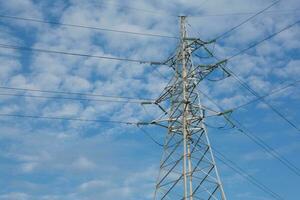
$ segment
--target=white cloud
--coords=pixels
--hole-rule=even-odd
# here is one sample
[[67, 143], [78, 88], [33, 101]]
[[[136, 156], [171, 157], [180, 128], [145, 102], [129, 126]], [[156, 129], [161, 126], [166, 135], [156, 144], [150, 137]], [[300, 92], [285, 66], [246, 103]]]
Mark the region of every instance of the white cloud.
[[100, 190], [102, 188], [109, 186], [108, 180], [105, 181], [101, 180], [93, 180], [86, 182], [82, 183], [79, 187], [79, 190], [83, 191], [87, 191], [92, 189], [95, 190]]
[[33, 1], [29, 0], [12, 0], [10, 1], [5, 1], [1, 2], [1, 5], [5, 8], [12, 12], [20, 14], [20, 16], [33, 16], [38, 17], [40, 16], [40, 12], [39, 14], [37, 7], [34, 3]]
[[81, 110], [82, 109], [80, 104], [76, 103], [68, 103], [64, 104], [56, 103], [45, 108], [43, 112], [45, 116], [52, 116], [65, 117], [69, 117], [78, 115]]
[[96, 167], [96, 164], [92, 162], [92, 161], [85, 157], [80, 156], [80, 157], [73, 162], [72, 165], [75, 169], [82, 170], [90, 170]]
[[67, 76], [66, 78], [65, 76], [64, 82], [62, 88], [63, 88], [67, 91], [75, 91], [79, 92], [82, 91], [89, 91], [91, 87], [91, 85], [89, 81], [83, 78], [76, 76]]
[[26, 173], [29, 173], [34, 171], [38, 165], [38, 163], [34, 162], [27, 162], [29, 163], [25, 163], [21, 165], [21, 170]]
[[285, 78], [293, 79], [297, 79], [300, 75], [300, 60], [291, 60], [286, 66], [282, 67], [276, 69], [275, 73], [279, 76]]
[[0, 65], [0, 83], [3, 84], [7, 82], [11, 76], [15, 74], [17, 71], [21, 69], [21, 65], [20, 65], [19, 61], [14, 60], [6, 58], [1, 58]]
[[13, 192], [15, 193], [3, 194], [5, 195], [0, 195], [0, 199], [3, 200], [28, 200], [30, 199], [29, 195], [28, 195], [24, 193], [19, 192], [19, 193], [17, 192]]

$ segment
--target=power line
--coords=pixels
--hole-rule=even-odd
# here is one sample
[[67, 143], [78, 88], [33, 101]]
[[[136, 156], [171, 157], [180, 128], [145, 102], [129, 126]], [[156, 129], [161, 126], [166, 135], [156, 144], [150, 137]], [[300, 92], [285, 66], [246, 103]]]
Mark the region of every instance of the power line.
[[92, 101], [114, 103], [126, 103], [137, 104], [141, 104], [143, 101], [124, 100], [108, 99], [99, 99], [81, 98], [66, 97], [60, 96], [44, 96], [38, 95], [20, 94], [16, 94], [0, 93], [0, 96], [9, 96], [18, 97], [35, 98], [50, 99], [63, 100], [67, 100], [84, 101]]
[[72, 56], [86, 57], [102, 59], [115, 60], [121, 61], [132, 62], [141, 64], [160, 65], [164, 65], [164, 63], [160, 62], [156, 62], [141, 60], [134, 59], [124, 58], [113, 57], [96, 55], [86, 54], [76, 53], [63, 51], [53, 50], [44, 49], [38, 48], [34, 48], [21, 46], [2, 44], [0, 44], [0, 48], [8, 49], [12, 49], [24, 51], [37, 52], [53, 54], [58, 54]]
[[281, 118], [298, 131], [300, 132], [300, 129], [290, 120], [286, 117], [278, 110], [263, 98], [254, 90], [250, 87], [250, 85], [245, 82], [241, 79], [231, 70], [228, 67], [224, 66], [229, 73], [237, 80], [239, 84], [247, 90], [253, 95], [256, 97], [262, 102], [266, 105], [275, 113]]
[[297, 21], [283, 28], [276, 32], [261, 40], [240, 51], [237, 53], [227, 58], [226, 60], [230, 60], [236, 57], [253, 48], [268, 40], [285, 31], [293, 27], [299, 23], [300, 23], [300, 20]]
[[[242, 80], [231, 70], [226, 66], [221, 66], [221, 68], [222, 68], [233, 76], [239, 83], [253, 95], [258, 99], [264, 103], [276, 114], [285, 121], [291, 126], [300, 132], [300, 128], [299, 128], [290, 120], [286, 117], [278, 110], [273, 106], [266, 101], [265, 99], [260, 97], [257, 92], [252, 89], [249, 85]], [[300, 23], [300, 20], [294, 23], [289, 25], [275, 33], [265, 38], [242, 50], [238, 53], [225, 59], [227, 61], [232, 59], [243, 53], [256, 46], [267, 40], [268, 40], [285, 31], [299, 23]], [[215, 56], [212, 56], [218, 61], [220, 61], [220, 59]]]
[[10, 114], [0, 113], [0, 117], [9, 117], [24, 118], [39, 119], [50, 120], [54, 120], [71, 121], [87, 122], [98, 123], [114, 123], [121, 124], [132, 125], [136, 125], [139, 123], [135, 122], [120, 121], [112, 120], [105, 120], [91, 119], [73, 118], [58, 117], [42, 116], [27, 115], [15, 114]]
[[216, 37], [214, 40], [218, 40], [226, 35], [231, 32], [235, 30], [241, 26], [245, 24], [257, 16], [261, 14], [277, 4], [278, 2], [279, 4], [280, 0], [277, 0], [270, 5], [258, 12], [248, 18], [240, 23], [240, 24], [237, 25], [225, 32]]
[[91, 93], [83, 93], [66, 91], [62, 91], [46, 90], [36, 89], [24, 88], [10, 87], [4, 86], [0, 86], [0, 89], [11, 90], [21, 91], [38, 92], [43, 93], [58, 94], [75, 95], [83, 96], [98, 97], [110, 98], [119, 99], [131, 100], [148, 101], [155, 101], [152, 99], [131, 97], [119, 96], [107, 95]]
[[288, 167], [289, 170], [295, 174], [300, 177], [300, 169], [284, 157], [280, 156], [275, 150], [275, 149], [270, 146], [266, 143], [260, 138], [259, 137], [255, 137], [254, 135], [249, 133], [249, 130], [245, 131], [246, 129], [241, 123], [235, 119], [232, 118], [240, 127], [237, 128], [238, 131], [245, 135], [249, 138], [255, 143], [267, 152], [269, 152], [272, 156], [278, 160], [287, 167]]
[[102, 1], [101, 4], [102, 7], [104, 3], [105, 4], [108, 4], [115, 5], [115, 6], [120, 8], [123, 9], [127, 9], [135, 11], [143, 12], [144, 13], [160, 15], [165, 16], [178, 17], [178, 15], [167, 13], [164, 11], [160, 12], [156, 10], [145, 9], [134, 7], [121, 5], [114, 2]]
[[[168, 13], [165, 11], [161, 11], [146, 9], [122, 5], [114, 2], [102, 1], [100, 5], [100, 3], [96, 5], [103, 6], [104, 6], [105, 3], [107, 7], [109, 5], [107, 4], [113, 5], [116, 7], [133, 11], [142, 12], [146, 14], [165, 16], [172, 17], [178, 17], [178, 15], [170, 13]], [[221, 16], [234, 15], [247, 15], [257, 13], [253, 11], [254, 12], [248, 11], [250, 12], [229, 13], [225, 13], [217, 14], [211, 13], [196, 15], [188, 15], [189, 19], [190, 17], [194, 18], [209, 17]], [[269, 14], [275, 13], [290, 12], [294, 12], [299, 10], [300, 9], [295, 9], [293, 10], [277, 10], [267, 11], [264, 13], [271, 13]], [[201, 3], [200, 6], [201, 6], [208, 2], [206, 0]]]
[[[299, 128], [290, 120], [286, 117], [273, 106], [269, 103], [263, 98], [261, 98], [259, 94], [254, 90], [245, 82], [230, 69], [226, 66], [222, 66], [220, 67], [232, 75], [236, 80], [237, 80], [239, 84], [247, 90], [265, 104], [276, 114], [285, 121], [291, 126], [300, 132], [300, 128]], [[227, 61], [232, 59], [254, 47], [262, 43], [263, 42], [268, 40], [285, 31], [291, 28], [297, 24], [300, 23], [300, 20], [294, 23], [289, 25], [267, 37], [242, 50], [238, 53], [225, 59]], [[218, 61], [220, 61], [220, 59], [215, 56], [212, 56]]]
[[[230, 168], [234, 171], [239, 174], [246, 179], [252, 184], [264, 192], [268, 194], [274, 198], [277, 199], [283, 200], [283, 197], [282, 197], [278, 194], [265, 185], [259, 181], [253, 176], [248, 173], [240, 167], [233, 161], [224, 155], [224, 154], [212, 147], [213, 151], [220, 155], [220, 156], [215, 155], [217, 159], [223, 163], [225, 165]], [[222, 157], [224, 158], [221, 158]]]
[[77, 28], [81, 28], [93, 30], [98, 31], [112, 32], [125, 34], [129, 34], [141, 36], [157, 37], [173, 39], [178, 39], [178, 37], [174, 36], [158, 34], [150, 33], [136, 32], [132, 31], [128, 31], [113, 29], [99, 27], [95, 27], [91, 26], [74, 24], [64, 23], [52, 21], [47, 21], [39, 19], [32, 18], [28, 18], [15, 16], [4, 15], [2, 14], [1, 13], [0, 18], [14, 20], [23, 21], [27, 21], [31, 22], [47, 24], [58, 25], [68, 27]]
[[[156, 10], [143, 9], [134, 7], [125, 6], [111, 2], [109, 2], [105, 1], [107, 2], [102, 2], [102, 4], [110, 4], [123, 9], [129, 9], [134, 11], [138, 11], [146, 13], [159, 15], [164, 16], [174, 17], [178, 17], [180, 15], [172, 14], [168, 13], [164, 11], [160, 12], [159, 12]], [[186, 15], [190, 18], [194, 18], [211, 17], [219, 16], [236, 15], [247, 15], [256, 13], [258, 13], [253, 11], [249, 11], [247, 12], [229, 13], [222, 13], [218, 14], [210, 13], [195, 15]], [[264, 13], [275, 13], [290, 12], [294, 12], [300, 10], [298, 9], [294, 9], [292, 10], [277, 10], [267, 11]], [[202, 6], [208, 2], [208, 0], [203, 0], [197, 7]]]
[[294, 82], [287, 85], [283, 87], [281, 87], [277, 89], [273, 90], [269, 93], [265, 95], [261, 96], [258, 98], [254, 99], [250, 101], [235, 107], [230, 110], [236, 110], [238, 109], [246, 106], [262, 99], [266, 99], [264, 98], [271, 96], [275, 94], [283, 91], [291, 87], [294, 87], [298, 82], [299, 84], [300, 80], [298, 80]]
[[[159, 15], [164, 16], [174, 17], [178, 17], [178, 15], [174, 14], [166, 13], [165, 11], [159, 12], [158, 12], [155, 10], [144, 9], [133, 7], [125, 6], [118, 4], [105, 1], [107, 2], [101, 2], [104, 4], [110, 4], [123, 9], [129, 9], [134, 11], [138, 11], [146, 13]], [[257, 11], [245, 11], [243, 12], [225, 13], [209, 13], [194, 15], [186, 15], [190, 18], [194, 18], [213, 17], [217, 17], [241, 15], [248, 15], [257, 13]], [[299, 11], [300, 9], [290, 9], [286, 10], [275, 10], [265, 11], [264, 14], [283, 13], [289, 13]], [[199, 3], [201, 4], [197, 6], [202, 6], [208, 2], [209, 1], [205, 0]]]
[[157, 145], [161, 147], [165, 146], [164, 145], [159, 143], [153, 136], [152, 138], [152, 135], [147, 131], [138, 125], [137, 126], [150, 140]]
[[[174, 17], [178, 17], [178, 15], [165, 12], [166, 11], [159, 12], [156, 10], [143, 9], [134, 7], [126, 6], [125, 6], [111, 2], [109, 2], [105, 1], [107, 2], [102, 2], [102, 4], [110, 4], [123, 9], [130, 9], [130, 10], [142, 12], [150, 14], [154, 14], [164, 16]], [[195, 15], [188, 15], [189, 18], [193, 18], [212, 17], [216, 17], [220, 16], [220, 17], [224, 16], [233, 15], [248, 15], [257, 13], [257, 11], [244, 11], [246, 12], [227, 13], [222, 13], [218, 14], [210, 13]], [[289, 10], [276, 10], [266, 11], [263, 13], [267, 14], [278, 13], [292, 12], [299, 11], [299, 9], [291, 9]], [[205, 0], [202, 2], [200, 2], [200, 6], [201, 6], [208, 2]]]
[[[253, 48], [270, 39], [271, 39], [281, 33], [291, 28], [300, 23], [300, 20], [299, 20], [295, 22], [286, 26], [278, 31], [266, 37], [261, 40], [258, 40], [260, 41], [254, 43], [246, 48], [242, 50], [237, 53], [230, 56], [225, 59], [227, 61], [228, 61], [240, 55]], [[220, 61], [220, 59], [218, 59], [216, 60]], [[215, 55], [214, 57], [216, 58]], [[215, 40], [217, 40], [216, 38]]]
[[[24, 21], [28, 21], [38, 23], [48, 24], [66, 26], [66, 27], [81, 28], [94, 30], [99, 31], [104, 31], [120, 33], [137, 35], [142, 36], [159, 37], [173, 39], [178, 39], [178, 37], [169, 35], [156, 34], [152, 33], [147, 33], [130, 31], [126, 31], [113, 29], [98, 27], [89, 26], [85, 25], [71, 24], [58, 22], [52, 21], [47, 21], [39, 19], [31, 18], [19, 17], [17, 16], [3, 15], [4, 14], [0, 15], [0, 18], [13, 20]], [[188, 16], [193, 18], [198, 17], [222, 16], [231, 15], [247, 15], [255, 13], [253, 12], [245, 12], [243, 13], [234, 13], [214, 14], [206, 14], [198, 16]], [[270, 11], [265, 11], [268, 13], [289, 12], [294, 12], [299, 10], [300, 9], [295, 9], [293, 10], [281, 10], [283, 11], [278, 10]], [[172, 15], [175, 16], [177, 15]]]
[[[251, 12], [244, 12], [228, 13], [221, 13], [219, 14], [209, 13], [198, 15], [194, 15], [188, 17], [190, 18], [196, 18], [213, 17], [218, 17], [231, 16], [246, 15], [255, 14], [258, 12], [253, 12], [249, 11]], [[290, 10], [277, 10], [265, 11], [264, 14], [268, 14], [285, 13], [289, 13], [289, 14], [293, 12], [299, 11], [300, 9], [292, 9]]]
[[[256, 144], [269, 154], [274, 158], [276, 159], [289, 169], [292, 172], [298, 176], [300, 176], [300, 169], [289, 161], [289, 160], [277, 153], [277, 151], [265, 142], [260, 138], [259, 137], [252, 134], [248, 133], [244, 130], [244, 126], [242, 126], [241, 122], [235, 119], [233, 120], [241, 127], [239, 127], [231, 121], [230, 120], [228, 116], [224, 116], [226, 120], [230, 121], [238, 131], [247, 137]], [[210, 97], [206, 94], [199, 90], [200, 93], [204, 96], [211, 102], [222, 112], [225, 110], [220, 106]]]

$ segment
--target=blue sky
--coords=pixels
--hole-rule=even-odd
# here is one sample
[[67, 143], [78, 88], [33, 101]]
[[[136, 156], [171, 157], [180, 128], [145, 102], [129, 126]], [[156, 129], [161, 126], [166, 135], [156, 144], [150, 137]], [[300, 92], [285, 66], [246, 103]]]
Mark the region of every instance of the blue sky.
[[[98, 199], [115, 200], [152, 199], [162, 149], [155, 144], [136, 127], [127, 125], [54, 120], [46, 120], [0, 117], [0, 200], [93, 200]], [[227, 0], [196, 0], [150, 1], [46, 0], [12, 0], [0, 2], [0, 14], [121, 30], [178, 36], [179, 28], [177, 14], [196, 15], [188, 18], [188, 27], [189, 35], [206, 40], [212, 39], [245, 19], [250, 15], [236, 15], [210, 16], [227, 13], [255, 12], [269, 5], [273, 1]], [[25, 52], [0, 48], [0, 86], [46, 90], [79, 92], [143, 98], [156, 98], [167, 83], [160, 74], [171, 77], [171, 70], [163, 66], [158, 68], [159, 74], [150, 65], [108, 60], [39, 53]], [[0, 18], [0, 43], [14, 45], [99, 55], [157, 61], [162, 61], [175, 51], [177, 41], [173, 39], [141, 36], [91, 30]], [[274, 89], [298, 80], [300, 75], [300, 29], [299, 25], [284, 32], [229, 62], [228, 67], [261, 95], [267, 94]], [[60, 100], [4, 96], [0, 96], [0, 113], [72, 118], [131, 121], [150, 119], [160, 114], [156, 108], [150, 106], [144, 110], [139, 104], [105, 102]], [[208, 128], [212, 144], [247, 172], [253, 176], [286, 199], [296, 199], [299, 195], [299, 186], [300, 178], [242, 134], [236, 130], [219, 130], [215, 128]], [[279, 153], [295, 165], [300, 167], [300, 133], [261, 102], [257, 102], [235, 111], [232, 115], [242, 123], [248, 132], [262, 139]], [[300, 8], [298, 0], [287, 0], [279, 3], [269, 10], [289, 10], [289, 12], [271, 12], [260, 15], [216, 43], [214, 48], [216, 56], [223, 58], [230, 56], [249, 45], [298, 20], [300, 16], [297, 11], [290, 11]], [[241, 87], [233, 77], [218, 82], [204, 81], [199, 88], [215, 100], [218, 104], [227, 109], [240, 105], [254, 98], [251, 94]], [[259, 200], [268, 200], [272, 198], [248, 182], [217, 159], [218, 166], [228, 199]], [[284, 91], [268, 97], [266, 100], [300, 128], [300, 95], [299, 84]], [[161, 129], [151, 127], [146, 129], [157, 140], [162, 142], [166, 133]], [[225, 123], [218, 119], [207, 120], [209, 125]], [[20, 94], [20, 92], [0, 89], [0, 93]], [[212, 103], [203, 97], [204, 104], [216, 109]], [[31, 95], [42, 95], [37, 92], [27, 92]]]

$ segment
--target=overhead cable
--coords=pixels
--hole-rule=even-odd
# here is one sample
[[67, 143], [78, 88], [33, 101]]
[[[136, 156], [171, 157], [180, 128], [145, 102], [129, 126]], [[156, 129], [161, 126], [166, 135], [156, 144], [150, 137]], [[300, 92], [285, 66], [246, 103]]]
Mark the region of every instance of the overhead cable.
[[241, 86], [247, 90], [259, 100], [269, 107], [270, 109], [282, 119], [288, 123], [288, 124], [299, 132], [300, 132], [300, 128], [277, 109], [263, 98], [254, 90], [250, 87], [250, 85], [245, 82], [231, 70], [228, 67], [224, 66], [229, 73], [236, 79]]
[[50, 120], [54, 120], [71, 121], [85, 122], [100, 123], [113, 123], [131, 125], [136, 125], [139, 123], [135, 122], [111, 120], [107, 120], [91, 119], [73, 118], [58, 117], [46, 116], [28, 115], [16, 114], [12, 114], [0, 113], [0, 117], [9, 117], [24, 118], [39, 119]]
[[165, 146], [164, 145], [160, 143], [147, 131], [140, 126], [138, 124], [137, 126], [142, 132], [143, 133], [149, 138], [152, 142], [161, 147]]
[[233, 27], [227, 31], [221, 34], [214, 39], [214, 40], [218, 40], [223, 37], [227, 35], [229, 33], [235, 30], [241, 26], [245, 24], [257, 16], [263, 13], [280, 2], [282, 0], [277, 0], [270, 5], [256, 13], [245, 20], [243, 21], [239, 24]]
[[149, 101], [153, 101], [153, 99], [142, 98], [130, 97], [121, 96], [107, 95], [92, 93], [86, 93], [74, 92], [66, 91], [48, 90], [39, 89], [27, 88], [12, 87], [4, 86], [0, 86], [0, 89], [11, 90], [21, 91], [32, 92], [47, 93], [54, 94], [58, 94], [75, 95], [83, 96], [96, 97], [112, 98], [121, 99], [134, 100]]
[[[244, 130], [244, 125], [242, 128], [241, 122], [240, 122], [232, 117], [231, 118], [237, 123], [233, 123], [228, 116], [224, 116], [225, 118], [226, 119], [231, 121], [229, 121], [229, 122], [233, 124], [238, 131], [247, 137], [274, 158], [276, 159], [286, 167], [288, 167], [286, 168], [295, 174], [295, 175], [300, 176], [300, 169], [292, 163], [287, 159], [278, 153], [277, 152], [276, 150], [265, 142], [259, 137], [249, 133]], [[200, 93], [204, 96], [219, 109], [221, 113], [224, 112], [224, 109], [216, 103], [213, 99], [203, 92], [199, 90]]]
[[214, 151], [215, 152], [221, 156], [215, 155], [215, 157], [225, 165], [240, 175], [253, 185], [255, 186], [264, 192], [268, 194], [274, 198], [279, 200], [283, 200], [284, 198], [279, 195], [279, 194], [275, 192], [267, 186], [258, 180], [252, 175], [248, 173], [240, 167], [233, 161], [227, 157], [222, 153], [221, 152], [216, 150], [216, 148], [211, 147]]
[[[198, 15], [194, 15], [188, 17], [190, 18], [197, 18], [214, 17], [220, 17], [229, 16], [233, 16], [248, 15], [255, 14], [258, 12], [248, 11], [250, 12], [245, 11], [245, 12], [226, 13], [219, 13], [221, 14], [213, 13], [207, 13]], [[300, 9], [291, 9], [289, 10], [275, 10], [265, 11], [264, 14], [269, 14], [286, 13], [291, 14], [300, 10]]]
[[36, 52], [52, 54], [58, 54], [72, 56], [85, 57], [101, 59], [115, 60], [120, 61], [132, 62], [142, 64], [159, 65], [163, 65], [165, 64], [161, 62], [157, 62], [142, 60], [126, 58], [122, 58], [106, 56], [96, 55], [86, 54], [70, 52], [56, 50], [52, 50], [39, 48], [33, 48], [29, 47], [12, 45], [4, 44], [0, 44], [0, 48], [8, 49], [12, 49], [24, 51]]
[[298, 83], [300, 83], [300, 80], [298, 80], [294, 82], [287, 85], [273, 90], [269, 93], [265, 95], [261, 96], [258, 98], [254, 99], [250, 101], [235, 107], [230, 110], [236, 110], [246, 106], [262, 99], [266, 99], [264, 98], [271, 96], [275, 94], [283, 91], [289, 88], [293, 87]]
[[93, 30], [98, 31], [113, 32], [118, 33], [135, 35], [142, 36], [156, 37], [174, 39], [178, 39], [178, 37], [174, 36], [166, 35], [151, 33], [138, 32], [121, 30], [107, 28], [101, 27], [96, 27], [85, 25], [72, 24], [59, 22], [51, 21], [47, 21], [39, 19], [29, 18], [14, 16], [0, 14], [0, 18], [13, 20], [34, 22], [37, 23], [49, 24], [75, 28], [81, 28]]
[[[239, 84], [247, 90], [258, 99], [265, 104], [277, 115], [285, 121], [292, 127], [298, 131], [299, 132], [300, 132], [300, 128], [299, 128], [290, 120], [282, 114], [282, 113], [269, 103], [263, 98], [245, 82], [236, 74], [230, 69], [226, 66], [225, 65], [220, 67], [227, 72], [237, 80]], [[264, 42], [287, 30], [300, 23], [300, 20], [297, 21], [289, 25], [267, 37], [242, 50], [238, 53], [225, 59], [225, 61], [228, 61], [247, 51]], [[220, 59], [215, 56], [212, 56], [218, 61], [220, 61]]]
[[144, 102], [144, 100], [134, 100], [126, 99], [128, 100], [120, 99], [98, 99], [84, 98], [80, 98], [61, 96], [45, 96], [39, 95], [23, 94], [19, 94], [13, 93], [15, 94], [9, 93], [0, 93], [0, 96], [7, 96], [16, 97], [33, 98], [51, 99], [60, 100], [67, 100], [84, 101], [91, 101], [113, 103], [125, 103], [136, 104], [140, 104]]
[[134, 11], [137, 11], [145, 13], [158, 15], [174, 17], [178, 17], [178, 15], [168, 13], [164, 11], [160, 11], [147, 9], [135, 7], [130, 6], [126, 5], [127, 6], [119, 4], [118, 4], [114, 2], [108, 1], [102, 1], [100, 5], [100, 2], [98, 5], [102, 6], [104, 4], [110, 4], [122, 9], [126, 9]]
[[285, 31], [291, 28], [300, 23], [300, 20], [299, 20], [295, 22], [291, 24], [290, 24], [287, 26], [274, 33], [259, 41], [254, 43], [248, 47], [231, 56], [226, 59], [226, 60], [230, 60], [236, 57], [253, 48], [268, 40]]

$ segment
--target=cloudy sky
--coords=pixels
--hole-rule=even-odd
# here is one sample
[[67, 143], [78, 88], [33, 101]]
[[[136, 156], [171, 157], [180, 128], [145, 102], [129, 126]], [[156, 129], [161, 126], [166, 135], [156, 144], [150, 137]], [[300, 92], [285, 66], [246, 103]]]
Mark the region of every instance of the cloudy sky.
[[[164, 0], [134, 0], [117, 1], [87, 0], [0, 0], [0, 115], [16, 115], [126, 121], [138, 121], [155, 118], [159, 114], [157, 109], [150, 106], [145, 108], [136, 103], [103, 101], [104, 97], [100, 97], [71, 94], [44, 93], [33, 91], [12, 90], [7, 88], [27, 88], [46, 91], [62, 91], [148, 99], [156, 98], [167, 83], [165, 77], [170, 78], [172, 71], [166, 66], [155, 67], [150, 65], [122, 61], [25, 51], [3, 48], [3, 45], [10, 45], [112, 57], [118, 57], [150, 61], [163, 61], [175, 51], [178, 41], [173, 38], [179, 35], [178, 15], [188, 15], [188, 31], [190, 36], [208, 40], [212, 39], [264, 8], [271, 4], [272, 0]], [[78, 121], [36, 119], [0, 116], [0, 200], [93, 200], [97, 199], [116, 200], [145, 200], [152, 199], [162, 149], [152, 141], [137, 127], [124, 124]], [[261, 96], [299, 80], [300, 74], [300, 26], [297, 25], [228, 62], [228, 67]], [[288, 121], [300, 128], [299, 82], [293, 86], [266, 99], [275, 109], [288, 119], [285, 120], [263, 103], [258, 101], [234, 111], [232, 116], [240, 122], [248, 133], [260, 138], [293, 166], [300, 166], [300, 132], [290, 125]], [[221, 119], [213, 119], [207, 122], [212, 143], [217, 150], [223, 153], [245, 171], [285, 199], [296, 199], [299, 195], [300, 173], [295, 167], [291, 170], [235, 129], [219, 129], [213, 127], [225, 124]], [[300, 0], [285, 0], [277, 4], [264, 13], [217, 41], [213, 48], [216, 55], [221, 59], [236, 53], [250, 45], [299, 20]], [[221, 81], [204, 81], [199, 89], [212, 98], [222, 107], [228, 109], [245, 103], [256, 98], [231, 77]], [[250, 183], [237, 173], [223, 163], [217, 160], [218, 166], [228, 199], [261, 200], [268, 200], [273, 198]], [[94, 30], [12, 19], [3, 16], [9, 16], [135, 32], [147, 33], [171, 37], [156, 37]], [[152, 127], [144, 127], [158, 141], [163, 141], [165, 130]], [[213, 104], [203, 96], [203, 103], [216, 109]], [[55, 97], [51, 98], [24, 97], [23, 95]], [[77, 100], [78, 98], [92, 98], [98, 101]]]

